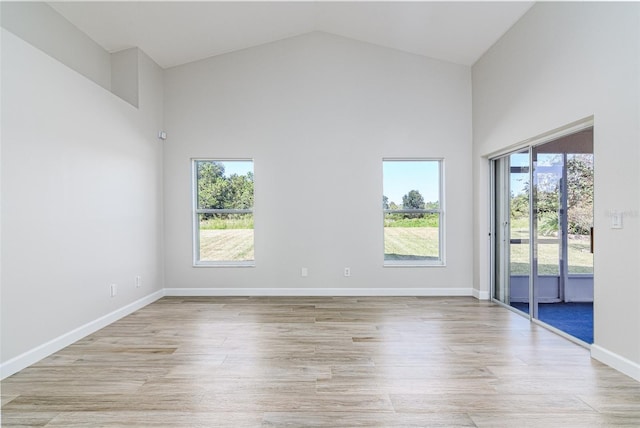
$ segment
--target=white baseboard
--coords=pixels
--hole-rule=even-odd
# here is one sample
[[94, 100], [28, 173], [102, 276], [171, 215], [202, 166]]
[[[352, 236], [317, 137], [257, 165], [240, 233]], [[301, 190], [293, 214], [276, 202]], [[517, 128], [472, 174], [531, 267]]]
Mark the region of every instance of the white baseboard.
[[488, 291], [483, 291], [475, 289], [472, 289], [472, 296], [480, 300], [490, 300], [490, 295]]
[[11, 359], [0, 365], [0, 379], [4, 379], [60, 350], [124, 317], [150, 304], [164, 296], [164, 291], [160, 290], [112, 312], [64, 334]]
[[290, 296], [327, 297], [336, 296], [340, 297], [357, 296], [472, 296], [472, 288], [164, 288], [165, 296], [193, 297], [198, 296], [253, 296], [257, 297], [266, 296]]
[[640, 382], [640, 364], [636, 363], [610, 351], [595, 344], [591, 346], [591, 357], [623, 373]]

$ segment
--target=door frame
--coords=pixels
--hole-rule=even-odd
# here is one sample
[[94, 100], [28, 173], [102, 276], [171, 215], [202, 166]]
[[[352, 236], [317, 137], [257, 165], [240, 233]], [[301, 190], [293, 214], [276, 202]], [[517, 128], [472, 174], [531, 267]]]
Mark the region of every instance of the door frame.
[[[533, 178], [534, 171], [533, 164], [533, 148], [594, 127], [594, 117], [590, 116], [567, 125], [520, 142], [486, 156], [489, 163], [489, 234], [490, 240], [489, 263], [489, 297], [491, 301], [529, 318], [529, 320], [545, 327], [580, 345], [584, 346], [584, 342], [558, 329], [539, 320], [534, 295], [535, 291], [534, 282], [537, 275], [537, 252], [535, 247], [537, 238], [533, 235], [537, 230], [537, 218], [532, 211], [534, 205]], [[525, 149], [529, 151], [529, 182], [531, 186], [529, 194], [529, 262], [530, 266], [529, 281], [529, 313], [525, 313], [501, 301], [496, 298], [496, 278], [501, 274], [496, 272], [496, 260], [497, 255], [496, 244], [498, 237], [496, 229], [496, 172], [495, 161], [501, 158], [507, 157], [515, 153], [524, 151]], [[595, 270], [594, 272], [594, 288], [595, 286]], [[563, 167], [566, 168], [566, 160]]]

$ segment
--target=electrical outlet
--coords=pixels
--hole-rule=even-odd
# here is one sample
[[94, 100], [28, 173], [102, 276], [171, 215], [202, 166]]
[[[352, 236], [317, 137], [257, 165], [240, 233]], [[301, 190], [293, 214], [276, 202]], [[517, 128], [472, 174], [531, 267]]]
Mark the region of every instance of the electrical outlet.
[[117, 293], [117, 284], [112, 284], [111, 283], [110, 290], [111, 297], [115, 297]]
[[142, 278], [139, 274], [135, 279], [135, 284], [136, 288], [140, 288], [142, 285]]
[[308, 268], [304, 267], [302, 267], [301, 270], [301, 276], [303, 277], [307, 277], [308, 275]]
[[346, 277], [350, 277], [351, 275], [351, 271], [349, 267], [345, 267], [344, 270], [344, 276]]

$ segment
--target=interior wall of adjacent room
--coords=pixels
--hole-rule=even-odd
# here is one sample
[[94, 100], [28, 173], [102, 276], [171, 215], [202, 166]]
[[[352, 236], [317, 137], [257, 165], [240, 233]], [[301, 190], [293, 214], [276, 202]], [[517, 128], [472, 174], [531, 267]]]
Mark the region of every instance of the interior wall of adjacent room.
[[[594, 118], [595, 189], [594, 221], [595, 227], [595, 343], [597, 348], [627, 363], [640, 377], [640, 273], [638, 267], [640, 256], [640, 215], [640, 171], [638, 167], [640, 131], [640, 5], [635, 3], [540, 3], [535, 6], [473, 66], [474, 198], [474, 277], [476, 290], [489, 290], [488, 201], [488, 164], [486, 156], [509, 146], [590, 116]], [[610, 212], [614, 210], [625, 212], [624, 229], [611, 229]]]
[[[140, 71], [140, 108], [136, 109], [100, 86], [10, 32], [2, 29], [2, 213], [1, 218], [2, 244], [1, 275], [2, 363], [17, 358], [138, 300], [162, 289], [162, 144], [155, 138], [162, 123], [163, 82], [161, 69], [141, 52], [138, 67]], [[110, 284], [118, 284], [117, 295], [110, 298]], [[135, 288], [135, 278], [142, 276], [142, 287]]]
[[[471, 105], [470, 68], [437, 61], [339, 37], [317, 32], [169, 69], [165, 73], [165, 117], [168, 136], [165, 160], [166, 253], [165, 258], [166, 287], [190, 288], [284, 288], [288, 289], [397, 288], [403, 287], [471, 292]], [[255, 162], [255, 268], [192, 268], [191, 158], [207, 158], [252, 158]], [[383, 268], [382, 191], [382, 159], [386, 157], [445, 158], [446, 267], [416, 268]], [[343, 267], [351, 267], [352, 277], [343, 277]], [[301, 278], [301, 267], [308, 267], [309, 277]]]

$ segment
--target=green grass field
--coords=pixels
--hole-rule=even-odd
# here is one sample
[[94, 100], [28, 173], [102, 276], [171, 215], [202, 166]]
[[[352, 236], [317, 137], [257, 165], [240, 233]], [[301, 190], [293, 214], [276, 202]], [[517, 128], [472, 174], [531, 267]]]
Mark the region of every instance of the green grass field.
[[438, 233], [438, 228], [434, 227], [384, 227], [384, 260], [433, 260], [438, 259], [438, 255], [439, 247], [438, 242], [439, 238]]
[[254, 233], [253, 229], [206, 229], [200, 231], [200, 261], [250, 261], [254, 260], [254, 241], [253, 237]]
[[[202, 220], [200, 233], [200, 261], [254, 261], [253, 219], [248, 217], [241, 219], [230, 219], [225, 222], [215, 219]], [[438, 227], [426, 227], [424, 222], [407, 219], [409, 221], [395, 222], [384, 227], [384, 259], [388, 261], [393, 260], [434, 260], [439, 258]], [[593, 256], [589, 250], [589, 237], [571, 235], [569, 239], [569, 273], [593, 273]], [[558, 274], [559, 247], [557, 243], [538, 245], [539, 274], [550, 275]], [[530, 273], [529, 258], [529, 243], [525, 244], [511, 244], [511, 273], [524, 275]], [[525, 239], [529, 236], [526, 224], [513, 223], [512, 237]], [[553, 239], [553, 237], [541, 236], [540, 239]], [[413, 227], [412, 222], [418, 225]]]
[[[569, 235], [568, 242], [568, 255], [569, 273], [583, 274], [593, 273], [593, 254], [590, 253], [590, 243], [589, 236], [577, 235]], [[538, 270], [539, 274], [548, 275], [555, 275], [559, 274], [559, 262], [560, 256], [559, 241], [556, 236], [545, 236], [539, 235], [538, 252]], [[529, 243], [522, 244], [511, 244], [510, 248], [511, 262], [511, 273], [516, 275], [521, 274], [530, 274], [529, 257]], [[511, 221], [511, 237], [514, 239], [529, 239], [528, 223], [526, 219], [517, 219]], [[557, 243], [541, 243], [542, 240], [552, 240], [557, 239]]]
[[200, 214], [200, 230], [215, 230], [238, 229], [254, 229], [253, 218], [253, 214], [216, 214], [210, 215]]
[[[421, 227], [388, 227], [384, 229], [385, 243], [385, 260], [425, 260], [438, 258], [438, 229]], [[200, 229], [200, 261], [249, 261], [254, 259], [253, 229], [231, 229]]]

